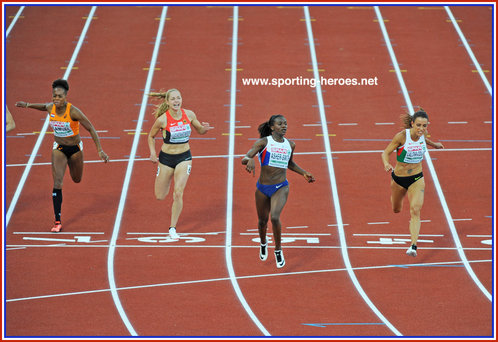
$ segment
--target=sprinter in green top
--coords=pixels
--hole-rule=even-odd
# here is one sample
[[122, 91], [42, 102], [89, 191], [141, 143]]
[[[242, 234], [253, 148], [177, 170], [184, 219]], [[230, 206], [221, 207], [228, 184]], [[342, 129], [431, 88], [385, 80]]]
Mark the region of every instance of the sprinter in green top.
[[[428, 114], [422, 109], [411, 115], [407, 113], [402, 118], [405, 129], [395, 135], [393, 139], [386, 148], [382, 154], [382, 159], [385, 171], [390, 172], [392, 177], [391, 184], [391, 198], [392, 208], [395, 214], [401, 212], [404, 197], [408, 194], [408, 198], [410, 205], [410, 212], [411, 218], [409, 226], [411, 238], [411, 245], [405, 254], [415, 257], [417, 254], [417, 242], [420, 230], [420, 213], [424, 199], [424, 195], [425, 183], [422, 171], [422, 162], [428, 145], [438, 149], [445, 148], [441, 143], [435, 143], [427, 138]], [[389, 161], [389, 157], [396, 150], [397, 152], [397, 162], [394, 168]]]

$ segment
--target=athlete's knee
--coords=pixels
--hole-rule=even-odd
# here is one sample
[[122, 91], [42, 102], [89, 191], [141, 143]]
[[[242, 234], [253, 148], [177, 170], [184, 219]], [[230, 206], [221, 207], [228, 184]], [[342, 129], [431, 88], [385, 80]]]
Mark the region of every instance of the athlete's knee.
[[402, 203], [392, 203], [392, 209], [394, 213], [400, 213], [402, 209]]
[[157, 200], [161, 200], [161, 201], [165, 199], [168, 193], [168, 191], [157, 191], [156, 189], [155, 194], [155, 196]]
[[412, 217], [419, 217], [421, 211], [422, 205], [413, 205], [411, 206], [410, 207], [410, 213]]
[[155, 194], [156, 199], [161, 201], [165, 199], [166, 197], [166, 195], [160, 194]]
[[56, 179], [55, 178], [53, 187], [57, 189], [62, 189], [63, 184], [63, 180], [61, 179]]
[[280, 226], [281, 222], [280, 224], [280, 215], [272, 214], [270, 219], [271, 219], [272, 226]]
[[183, 200], [183, 189], [175, 189], [173, 192], [173, 200], [175, 201], [179, 201]]

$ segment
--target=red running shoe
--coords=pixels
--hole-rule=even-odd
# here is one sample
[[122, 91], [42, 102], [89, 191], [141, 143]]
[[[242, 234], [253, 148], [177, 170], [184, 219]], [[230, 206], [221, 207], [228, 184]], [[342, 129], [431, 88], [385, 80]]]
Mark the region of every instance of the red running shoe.
[[57, 233], [61, 231], [62, 229], [61, 221], [55, 221], [54, 225], [51, 230], [53, 232]]

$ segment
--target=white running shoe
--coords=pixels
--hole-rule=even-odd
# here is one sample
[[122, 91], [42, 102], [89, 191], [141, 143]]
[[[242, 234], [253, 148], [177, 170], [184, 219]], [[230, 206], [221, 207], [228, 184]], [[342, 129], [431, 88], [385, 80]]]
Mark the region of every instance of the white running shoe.
[[417, 250], [412, 248], [412, 246], [410, 246], [406, 252], [407, 255], [409, 256], [416, 257], [417, 255]]
[[267, 259], [268, 255], [268, 242], [265, 244], [260, 244], [260, 250], [259, 254], [260, 260], [265, 261]]
[[175, 240], [179, 240], [180, 238], [181, 237], [177, 234], [176, 229], [177, 228], [171, 227], [169, 230], [169, 235], [171, 239]]
[[283, 251], [281, 250], [275, 250], [275, 256], [276, 264], [277, 268], [282, 268], [285, 264], [285, 260], [283, 255]]

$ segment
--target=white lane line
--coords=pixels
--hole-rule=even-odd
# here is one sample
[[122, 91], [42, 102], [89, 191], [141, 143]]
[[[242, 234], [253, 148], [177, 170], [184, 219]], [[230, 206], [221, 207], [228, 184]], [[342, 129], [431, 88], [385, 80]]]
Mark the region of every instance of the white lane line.
[[14, 247], [10, 248], [6, 248], [5, 250], [7, 251], [14, 250], [23, 250], [27, 248], [28, 247]]
[[[410, 236], [410, 234], [391, 234], [387, 233], [383, 234], [366, 234], [356, 233], [358, 234], [353, 234], [353, 236], [363, 236], [367, 237], [374, 236]], [[421, 234], [418, 236], [423, 237], [442, 237], [445, 235], [439, 234]]]
[[388, 221], [384, 222], [369, 222], [366, 224], [371, 225], [377, 225], [390, 224], [390, 222], [386, 222]]
[[[455, 226], [447, 204], [433, 164], [428, 151], [427, 151], [424, 158], [428, 166], [441, 204], [453, 238], [459, 255], [468, 273], [474, 282], [488, 299], [488, 300], [492, 301], [492, 297], [488, 290], [483, 285], [474, 272], [470, 265], [464, 252]], [[407, 107], [408, 110], [413, 112], [414, 110], [409, 94], [406, 90], [406, 86], [401, 72], [398, 72], [399, 66], [390, 41], [380, 10], [378, 6], [374, 6], [374, 7], [378, 20], [380, 26], [393, 64], [395, 68], [399, 83], [402, 90]], [[463, 39], [464, 45], [467, 42]]]
[[310, 51], [314, 77], [316, 80], [316, 92], [321, 121], [322, 123], [323, 140], [325, 145], [326, 157], [332, 194], [335, 211], [335, 216], [338, 224], [337, 228], [340, 240], [342, 256], [348, 273], [355, 287], [365, 302], [377, 316], [395, 335], [400, 336], [402, 335], [386, 318], [376, 307], [366, 294], [357, 279], [352, 267], [347, 250], [347, 246], [341, 212], [338, 192], [333, 164], [329, 137], [326, 122], [327, 122], [320, 83], [320, 79], [313, 35], [309, 10], [308, 6], [303, 7], [306, 20], [306, 24], [308, 37], [308, 43]]
[[9, 35], [23, 11], [25, 7], [26, 6], [21, 6], [13, 19], [11, 23], [6, 31], [5, 37], [7, 38]]
[[66, 239], [50, 238], [46, 238], [28, 237], [24, 237], [23, 240], [43, 241], [49, 241], [66, 242], [76, 242], [76, 240], [74, 239]]
[[226, 219], [226, 230], [225, 253], [226, 263], [230, 281], [235, 292], [241, 304], [253, 322], [265, 336], [272, 336], [259, 320], [254, 313], [247, 302], [238, 284], [236, 275], [234, 271], [232, 257], [232, 221], [233, 199], [234, 160], [236, 103], [237, 69], [238, 26], [239, 10], [239, 6], [233, 6], [233, 21], [232, 44], [231, 67], [230, 102], [229, 137], [228, 165], [227, 180], [227, 196]]
[[[132, 290], [148, 288], [196, 284], [200, 284], [212, 282], [226, 281], [230, 278], [212, 278], [210, 279], [204, 279], [187, 281], [141, 285], [118, 288], [119, 291]], [[343, 268], [338, 268], [336, 269], [327, 269], [278, 273], [260, 274], [236, 277], [239, 279], [249, 279], [271, 277], [282, 277], [296, 275], [311, 274], [337, 272], [342, 272], [347, 270]], [[64, 293], [27, 297], [5, 299], [6, 303], [34, 300], [80, 295], [85, 295], [105, 292], [109, 292], [111, 289], [100, 289], [98, 290], [94, 290]], [[458, 265], [462, 263], [459, 261], [453, 261], [449, 262], [442, 262], [422, 263], [395, 265], [367, 266], [354, 268], [354, 270], [388, 269], [402, 267], [440, 266], [449, 265]], [[485, 263], [492, 262], [491, 259], [469, 261], [472, 263]]]
[[449, 121], [448, 124], [468, 124], [468, 122], [466, 121]]
[[[286, 235], [287, 236], [329, 236], [332, 234], [330, 233], [281, 233], [282, 236]], [[258, 235], [260, 234], [256, 232], [254, 233], [240, 233], [240, 235]]]
[[[10, 204], [6, 215], [5, 224], [5, 228], [7, 228], [25, 183], [29, 174], [35, 158], [41, 145], [49, 124], [49, 116], [48, 113], [36, 142], [30, 155], [30, 157], [18, 185]], [[93, 6], [91, 9], [79, 39], [72, 56], [65, 73], [62, 78], [67, 80], [68, 79], [81, 47], [84, 41], [91, 22], [97, 7]]]
[[[431, 150], [431, 152], [469, 152], [488, 151], [492, 151], [492, 148], [459, 148], [455, 149], [447, 149]], [[329, 153], [336, 154], [361, 154], [380, 153], [384, 150], [352, 150], [350, 151], [333, 151]], [[204, 156], [193, 156], [194, 159], [200, 159], [223, 158], [228, 158], [228, 155], [206, 155]], [[321, 155], [326, 154], [326, 152], [297, 152], [293, 155]], [[48, 166], [52, 164], [49, 162], [43, 162], [39, 163], [33, 163], [32, 166]], [[112, 159], [108, 162], [128, 162], [129, 159]], [[9, 164], [5, 167], [23, 167], [28, 164]], [[101, 160], [85, 160], [84, 163], [101, 163]], [[149, 158], [135, 158], [135, 161], [149, 161]], [[239, 157], [243, 157], [242, 153], [241, 155], [236, 154], [233, 156], [237, 158]]]
[[340, 123], [337, 125], [342, 126], [356, 126], [359, 124], [357, 123]]
[[[141, 244], [117, 245], [116, 248], [226, 248], [226, 245], [206, 245], [202, 244], [194, 245], [183, 245], [185, 244], [172, 245], [153, 243], [155, 244]], [[63, 244], [59, 245], [50, 245], [42, 244], [44, 245], [24, 244], [10, 244], [5, 246], [8, 248], [18, 248], [22, 247], [29, 248], [64, 247], [65, 248], [108, 248], [108, 245], [101, 244], [97, 245], [86, 244], [82, 245], [74, 244], [76, 245], [67, 245]], [[341, 249], [341, 246], [335, 246], [315, 245], [311, 246], [303, 245], [289, 245], [285, 248], [298, 249]], [[348, 246], [347, 249], [366, 249], [370, 250], [375, 249], [382, 249], [386, 250], [389, 249], [406, 250], [406, 247], [386, 247], [358, 246]], [[452, 247], [427, 247], [422, 248], [425, 250], [437, 250], [454, 251], [458, 248]], [[463, 250], [474, 251], [493, 251], [491, 247], [467, 247]], [[233, 245], [232, 248], [238, 248], [240, 249], [245, 248], [254, 249], [256, 245], [252, 244], [253, 245]]]
[[[183, 236], [205, 235], [214, 235], [225, 234], [225, 231], [222, 231], [218, 232], [212, 232], [200, 233], [202, 232], [194, 233], [178, 233], [178, 235]], [[156, 232], [158, 233], [150, 232], [128, 232], [125, 234], [130, 235], [169, 235], [169, 232]]]
[[493, 95], [491, 86], [484, 73], [480, 65], [475, 56], [458, 24], [453, 15], [449, 7], [448, 6], [444, 6], [447, 13], [465, 48], [475, 67], [481, 77], [482, 80], [487, 89], [489, 94]]
[[11, 234], [20, 235], [79, 235], [83, 234], [86, 235], [102, 235], [106, 233], [102, 232], [61, 232], [57, 233], [49, 232], [14, 232]]
[[111, 239], [109, 245], [109, 250], [107, 263], [108, 271], [108, 277], [112, 298], [123, 322], [132, 336], [138, 336], [138, 335], [128, 318], [119, 298], [114, 275], [114, 261], [116, 245], [129, 186], [132, 174], [133, 166], [140, 138], [140, 134], [146, 109], [147, 109], [148, 94], [150, 90], [160, 46], [168, 7], [164, 5], [161, 15], [153, 52], [145, 87], [136, 128], [132, 146], [124, 181], [121, 195]]

